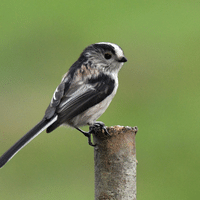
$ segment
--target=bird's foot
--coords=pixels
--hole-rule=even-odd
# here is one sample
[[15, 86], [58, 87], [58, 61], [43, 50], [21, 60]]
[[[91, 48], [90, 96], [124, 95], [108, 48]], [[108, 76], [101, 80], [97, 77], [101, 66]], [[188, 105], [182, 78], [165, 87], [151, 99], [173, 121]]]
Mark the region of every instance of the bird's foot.
[[106, 135], [110, 135], [107, 130], [105, 124], [102, 122], [98, 122], [100, 121], [96, 122], [92, 125], [89, 127], [89, 131], [87, 132], [84, 131], [77, 127], [75, 128], [78, 130], [82, 133], [87, 137], [88, 137], [88, 141], [89, 145], [95, 147], [96, 145], [92, 143], [91, 138], [91, 134], [96, 134], [94, 133], [101, 132], [103, 129], [105, 134]]
[[106, 135], [110, 135], [107, 130], [105, 124], [102, 122], [98, 121], [96, 122], [92, 125], [89, 127], [89, 132], [93, 133], [94, 134], [98, 132], [102, 132], [103, 129], [105, 134]]
[[89, 130], [88, 132], [86, 132], [77, 127], [75, 128], [82, 133], [87, 137], [88, 137], [88, 141], [89, 145], [95, 147], [96, 145], [92, 143], [91, 138], [91, 134], [93, 133]]

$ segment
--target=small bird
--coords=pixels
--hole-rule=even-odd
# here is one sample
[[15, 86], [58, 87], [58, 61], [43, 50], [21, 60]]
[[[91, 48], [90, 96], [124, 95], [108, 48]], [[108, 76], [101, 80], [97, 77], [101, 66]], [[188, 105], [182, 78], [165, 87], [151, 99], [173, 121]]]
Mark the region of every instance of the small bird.
[[[91, 141], [91, 134], [96, 132], [94, 131], [98, 129], [104, 130], [104, 134], [109, 134], [103, 122], [96, 121], [105, 111], [115, 95], [118, 87], [118, 72], [127, 60], [121, 48], [115, 44], [107, 42], [99, 42], [91, 45], [85, 48], [76, 62], [70, 67], [68, 72], [63, 77], [60, 83], [56, 89], [49, 105], [42, 120], [29, 131], [6, 152], [0, 157], [0, 168], [4, 165], [20, 150], [27, 144], [44, 130], [48, 133], [52, 132], [53, 130], [62, 125], [66, 125], [75, 128], [87, 137], [89, 145], [95, 146]], [[78, 127], [89, 125], [89, 131], [85, 132]]]

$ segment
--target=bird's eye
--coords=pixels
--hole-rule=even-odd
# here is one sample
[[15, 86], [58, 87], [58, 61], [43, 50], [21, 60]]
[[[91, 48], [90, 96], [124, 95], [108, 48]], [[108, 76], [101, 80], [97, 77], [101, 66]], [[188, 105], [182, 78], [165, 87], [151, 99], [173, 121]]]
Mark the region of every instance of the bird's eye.
[[106, 58], [107, 60], [111, 58], [113, 56], [109, 53], [105, 53], [104, 58], [105, 56], [105, 60]]

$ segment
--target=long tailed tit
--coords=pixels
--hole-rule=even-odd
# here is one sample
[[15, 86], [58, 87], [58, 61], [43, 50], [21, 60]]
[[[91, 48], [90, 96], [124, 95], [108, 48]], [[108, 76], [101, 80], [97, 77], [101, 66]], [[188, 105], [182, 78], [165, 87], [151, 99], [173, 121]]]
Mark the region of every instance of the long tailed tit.
[[[56, 89], [49, 105], [42, 120], [28, 132], [6, 152], [0, 157], [0, 168], [7, 162], [21, 149], [44, 130], [48, 133], [52, 132], [53, 130], [62, 125], [66, 125], [75, 128], [84, 134], [88, 139], [89, 145], [94, 146], [91, 141], [91, 135], [97, 127], [103, 129], [106, 135], [108, 133], [104, 124], [104, 123], [96, 121], [105, 111], [115, 95], [118, 87], [118, 73], [122, 66], [127, 61], [121, 48], [116, 44], [105, 42], [102, 42], [93, 44], [84, 49], [77, 61], [72, 65], [67, 73], [63, 77], [61, 82]], [[82, 130], [78, 127], [89, 125], [90, 127], [88, 133]]]

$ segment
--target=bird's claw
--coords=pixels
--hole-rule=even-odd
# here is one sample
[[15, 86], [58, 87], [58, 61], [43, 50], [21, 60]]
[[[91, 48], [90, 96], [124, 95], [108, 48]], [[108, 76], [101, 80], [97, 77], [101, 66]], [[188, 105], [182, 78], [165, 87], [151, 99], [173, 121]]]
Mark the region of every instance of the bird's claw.
[[108, 132], [106, 127], [104, 123], [102, 122], [98, 122], [100, 121], [96, 122], [92, 125], [89, 127], [89, 132], [93, 133], [94, 134], [98, 132], [102, 132], [100, 131], [104, 130], [105, 135], [110, 135]]
[[109, 135], [110, 136], [109, 132], [108, 132], [106, 127], [104, 123], [102, 122], [98, 122], [100, 121], [96, 122], [92, 125], [90, 125], [89, 130], [90, 131], [86, 132], [77, 127], [74, 127], [81, 132], [87, 137], [88, 137], [88, 141], [89, 145], [95, 147], [96, 145], [97, 144], [93, 144], [91, 138], [91, 134], [95, 134], [102, 131], [103, 129], [105, 134], [105, 135]]

